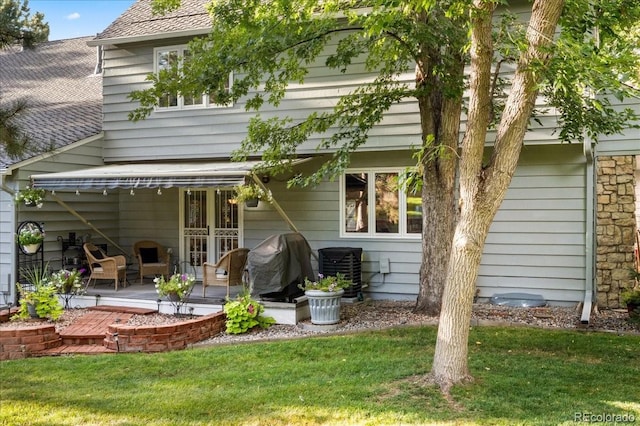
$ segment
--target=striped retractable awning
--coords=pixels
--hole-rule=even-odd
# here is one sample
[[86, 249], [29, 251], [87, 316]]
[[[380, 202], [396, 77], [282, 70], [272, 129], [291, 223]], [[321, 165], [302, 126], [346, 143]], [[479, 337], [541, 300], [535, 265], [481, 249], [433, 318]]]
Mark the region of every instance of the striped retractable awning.
[[261, 163], [258, 161], [248, 161], [244, 162], [202, 162], [180, 163], [148, 163], [116, 164], [89, 168], [67, 172], [37, 174], [31, 175], [32, 187], [50, 190], [82, 190], [93, 189], [98, 190], [119, 188], [123, 189], [187, 187], [230, 187], [243, 184], [246, 176], [250, 175], [253, 169]]

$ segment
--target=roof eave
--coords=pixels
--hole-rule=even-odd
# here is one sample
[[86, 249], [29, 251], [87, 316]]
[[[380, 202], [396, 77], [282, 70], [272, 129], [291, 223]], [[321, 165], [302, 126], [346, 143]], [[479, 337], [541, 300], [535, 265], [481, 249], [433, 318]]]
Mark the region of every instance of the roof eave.
[[35, 156], [22, 160], [10, 165], [5, 166], [4, 168], [0, 168], [0, 174], [5, 175], [11, 175], [13, 171], [45, 159], [47, 159], [73, 149], [79, 146], [104, 138], [104, 131], [100, 131], [99, 133], [71, 143], [69, 144], [44, 153], [36, 154]]
[[208, 34], [212, 28], [208, 27], [206, 28], [200, 28], [170, 32], [156, 33], [143, 35], [97, 39], [91, 40], [87, 42], [87, 46], [94, 46], [115, 45], [145, 42], [182, 37], [191, 37]]

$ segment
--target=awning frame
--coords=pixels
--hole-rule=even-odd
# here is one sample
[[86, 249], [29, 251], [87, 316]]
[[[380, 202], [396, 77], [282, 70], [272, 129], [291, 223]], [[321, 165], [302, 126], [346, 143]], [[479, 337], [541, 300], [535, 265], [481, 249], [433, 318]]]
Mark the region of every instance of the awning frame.
[[162, 188], [181, 187], [185, 188], [208, 187], [220, 188], [241, 185], [245, 182], [246, 177], [251, 175], [253, 169], [260, 165], [261, 161], [247, 161], [245, 162], [203, 162], [183, 163], [177, 162], [161, 163], [116, 164], [95, 167], [67, 172], [37, 174], [31, 175], [32, 187], [48, 190], [88, 190]]

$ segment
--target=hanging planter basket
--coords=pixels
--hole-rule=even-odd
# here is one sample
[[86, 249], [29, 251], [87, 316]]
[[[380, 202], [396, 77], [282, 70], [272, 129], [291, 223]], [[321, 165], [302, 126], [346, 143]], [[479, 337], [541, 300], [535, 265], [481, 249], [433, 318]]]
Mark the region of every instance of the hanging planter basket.
[[23, 245], [22, 247], [23, 251], [27, 254], [33, 254], [37, 253], [41, 246], [41, 243], [34, 243], [36, 244], [31, 244]]
[[28, 186], [24, 189], [19, 191], [16, 195], [16, 201], [23, 202], [25, 206], [30, 207], [34, 207], [41, 208], [43, 205], [43, 201], [45, 197], [46, 193], [43, 189], [35, 189]]
[[246, 207], [257, 207], [259, 202], [259, 199], [257, 198], [253, 198], [245, 200], [245, 203]]

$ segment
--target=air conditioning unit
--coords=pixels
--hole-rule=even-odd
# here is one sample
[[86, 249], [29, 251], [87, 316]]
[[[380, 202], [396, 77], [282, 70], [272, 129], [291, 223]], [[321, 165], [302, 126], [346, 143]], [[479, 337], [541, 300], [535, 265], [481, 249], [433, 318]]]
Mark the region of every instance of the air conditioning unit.
[[319, 273], [325, 276], [335, 276], [338, 272], [353, 282], [352, 286], [346, 289], [343, 297], [359, 297], [362, 290], [362, 248], [346, 247], [331, 247], [318, 249], [319, 259], [319, 266], [318, 264]]

